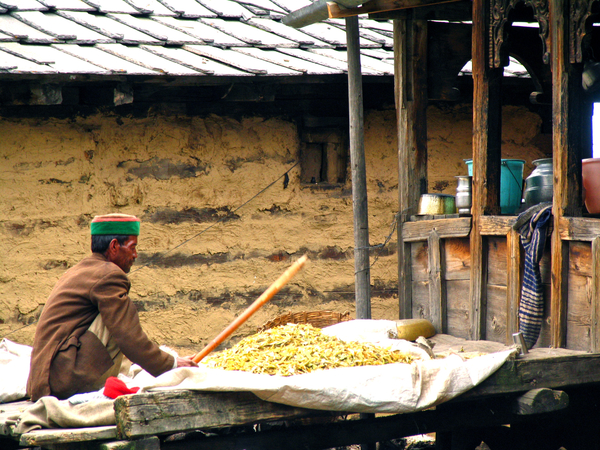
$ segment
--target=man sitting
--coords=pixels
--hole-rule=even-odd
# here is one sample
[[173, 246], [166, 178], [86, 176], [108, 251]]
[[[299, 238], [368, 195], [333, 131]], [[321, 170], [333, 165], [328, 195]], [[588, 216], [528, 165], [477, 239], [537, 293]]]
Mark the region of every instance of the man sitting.
[[197, 365], [190, 358], [175, 357], [163, 351], [149, 339], [141, 327], [136, 307], [129, 298], [130, 282], [126, 275], [137, 257], [137, 242], [140, 229], [140, 220], [134, 216], [119, 214], [96, 216], [91, 222], [92, 254], [67, 271], [59, 280], [50, 295], [44, 307], [35, 333], [27, 391], [33, 402], [49, 394], [63, 400], [75, 394], [100, 390], [109, 376], [118, 376], [124, 356], [155, 376], [177, 367], [191, 367]]

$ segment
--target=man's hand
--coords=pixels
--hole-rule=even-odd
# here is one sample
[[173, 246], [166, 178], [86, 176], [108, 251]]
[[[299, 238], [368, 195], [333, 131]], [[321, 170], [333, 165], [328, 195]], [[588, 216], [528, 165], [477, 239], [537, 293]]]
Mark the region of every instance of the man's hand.
[[193, 356], [188, 356], [186, 357], [177, 357], [177, 367], [198, 367], [198, 364], [193, 361]]

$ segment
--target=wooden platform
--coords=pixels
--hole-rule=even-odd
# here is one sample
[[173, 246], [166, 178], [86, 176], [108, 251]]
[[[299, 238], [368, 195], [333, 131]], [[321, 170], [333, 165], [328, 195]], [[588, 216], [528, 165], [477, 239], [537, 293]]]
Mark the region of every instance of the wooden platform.
[[[472, 428], [524, 422], [559, 414], [569, 404], [569, 397], [562, 388], [600, 383], [600, 355], [562, 349], [534, 349], [529, 353], [508, 362], [483, 383], [454, 400], [430, 410], [407, 414], [375, 415], [366, 419], [357, 414], [339, 411], [318, 411], [291, 407], [264, 401], [250, 393], [171, 391], [120, 397], [115, 401], [116, 425], [76, 429], [55, 429], [35, 431], [14, 437], [6, 420], [33, 403], [17, 402], [0, 405], [0, 448], [37, 447], [56, 449], [84, 448], [106, 450], [126, 449], [153, 450], [172, 448], [190, 449], [281, 448], [328, 448], [367, 442], [378, 442], [423, 433], [456, 431], [467, 424]], [[502, 350], [505, 346], [491, 341], [468, 341], [438, 334], [433, 339], [435, 353], [457, 352], [468, 356]]]

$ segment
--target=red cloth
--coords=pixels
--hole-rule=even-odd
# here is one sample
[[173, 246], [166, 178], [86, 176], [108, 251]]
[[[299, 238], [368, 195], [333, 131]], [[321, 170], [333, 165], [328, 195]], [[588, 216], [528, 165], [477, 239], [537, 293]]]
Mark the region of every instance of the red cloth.
[[132, 394], [138, 392], [139, 387], [128, 388], [125, 383], [121, 380], [115, 377], [109, 377], [106, 381], [104, 389], [104, 395], [114, 399], [122, 395]]

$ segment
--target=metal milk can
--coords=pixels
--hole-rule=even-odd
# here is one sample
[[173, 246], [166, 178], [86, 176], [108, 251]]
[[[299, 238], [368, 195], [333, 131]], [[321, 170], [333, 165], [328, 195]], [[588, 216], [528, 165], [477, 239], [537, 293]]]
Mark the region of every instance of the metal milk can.
[[457, 210], [459, 214], [471, 214], [472, 198], [472, 176], [464, 175], [466, 176], [456, 176], [457, 182], [457, 187], [455, 201]]
[[552, 202], [553, 196], [553, 162], [552, 158], [546, 158], [533, 161], [533, 163], [536, 167], [526, 179], [523, 198], [526, 207], [530, 207], [542, 202]]

